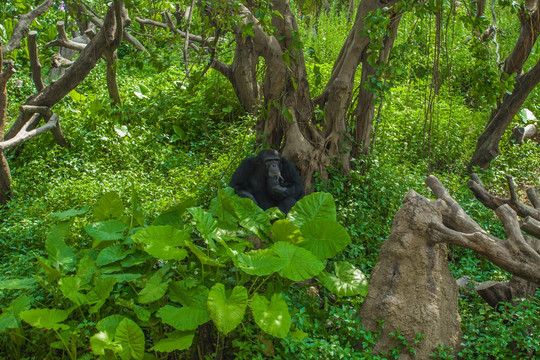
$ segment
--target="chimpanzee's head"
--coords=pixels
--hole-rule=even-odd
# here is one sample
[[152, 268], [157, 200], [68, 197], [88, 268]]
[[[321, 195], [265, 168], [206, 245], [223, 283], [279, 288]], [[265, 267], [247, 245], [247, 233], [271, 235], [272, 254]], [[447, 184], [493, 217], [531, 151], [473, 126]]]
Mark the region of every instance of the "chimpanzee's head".
[[279, 153], [275, 150], [271, 149], [263, 149], [258, 153], [257, 158], [257, 162], [262, 169], [263, 165], [268, 177], [276, 177], [281, 178], [280, 160], [281, 160]]

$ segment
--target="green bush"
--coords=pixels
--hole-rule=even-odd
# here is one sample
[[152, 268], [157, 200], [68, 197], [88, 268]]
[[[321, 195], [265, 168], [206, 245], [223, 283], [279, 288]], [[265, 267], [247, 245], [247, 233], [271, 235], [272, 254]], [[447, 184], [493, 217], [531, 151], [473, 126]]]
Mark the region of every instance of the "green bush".
[[[349, 235], [336, 220], [336, 210], [332, 196], [324, 193], [313, 193], [299, 200], [286, 217], [275, 208], [264, 212], [250, 200], [238, 197], [231, 188], [219, 191], [208, 210], [193, 206], [193, 200], [187, 200], [166, 211], [148, 224], [140, 209], [135, 190], [131, 194], [130, 207], [126, 208], [120, 196], [114, 192], [107, 193], [97, 202], [92, 211], [93, 220], [76, 227], [82, 233], [69, 235], [77, 217], [88, 217], [89, 206], [52, 214], [57, 223], [51, 227], [45, 242], [45, 256], [36, 256], [41, 270], [40, 276], [0, 282], [2, 289], [32, 289], [39, 284], [46, 292], [45, 298], [28, 294], [16, 297], [4, 310], [0, 318], [0, 328], [6, 348], [21, 356], [34, 353], [49, 357], [77, 359], [91, 354], [109, 357], [116, 355], [124, 359], [141, 359], [146, 352], [167, 353], [189, 349], [197, 335], [197, 328], [210, 322], [222, 336], [233, 332], [241, 323], [256, 324], [260, 331], [277, 338], [287, 338], [292, 325], [286, 293], [292, 282], [301, 282], [317, 276], [323, 285], [340, 297], [367, 294], [367, 281], [361, 272], [348, 263], [337, 263], [334, 272], [324, 271], [326, 260], [333, 257], [350, 243]], [[255, 249], [249, 239], [256, 237], [265, 244], [263, 248]], [[41, 340], [41, 348], [36, 344], [21, 338]], [[17, 343], [8, 340], [19, 336]]]

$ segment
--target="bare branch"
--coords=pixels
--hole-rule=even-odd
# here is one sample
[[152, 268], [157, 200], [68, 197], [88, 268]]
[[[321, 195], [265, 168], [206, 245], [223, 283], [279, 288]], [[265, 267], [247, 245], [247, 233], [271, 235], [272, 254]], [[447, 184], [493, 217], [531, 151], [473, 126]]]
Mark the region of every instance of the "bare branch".
[[[509, 200], [505, 200], [507, 203], [496, 208], [496, 214], [504, 225], [507, 238], [506, 240], [497, 238], [481, 229], [479, 225], [471, 226], [470, 219], [459, 205], [447, 192], [437, 178], [430, 176], [425, 182], [432, 188], [437, 198], [438, 207], [443, 217], [443, 223], [437, 220], [431, 221], [429, 226], [430, 240], [436, 242], [443, 242], [460, 246], [471, 249], [503, 269], [522, 278], [540, 285], [540, 241], [534, 238], [526, 237], [521, 233], [515, 210]], [[488, 203], [491, 207], [494, 203], [481, 183], [473, 180], [476, 190], [483, 189], [477, 196]], [[521, 226], [523, 230], [525, 226], [534, 230], [539, 234], [540, 230], [539, 222], [529, 217]], [[510, 177], [507, 177], [511, 191], [515, 193], [513, 182]], [[460, 218], [466, 221], [456, 220]], [[517, 198], [514, 193], [513, 198]]]
[[63, 21], [57, 21], [58, 38], [44, 45], [47, 47], [60, 46], [78, 51], [81, 51], [88, 45], [77, 42], [70, 40], [67, 35], [65, 29]]
[[510, 193], [510, 199], [503, 199], [490, 194], [485, 188], [476, 173], [472, 173], [468, 186], [473, 192], [477, 199], [483, 203], [487, 207], [495, 211], [500, 206], [507, 204], [522, 218], [529, 216], [537, 220], [540, 220], [540, 210], [524, 204], [519, 200], [512, 177], [510, 175], [506, 175], [507, 180]]
[[36, 129], [32, 130], [27, 130], [36, 120], [40, 115], [36, 112], [25, 125], [21, 131], [13, 137], [8, 140], [0, 142], [0, 150], [4, 150], [15, 146], [48, 131], [54, 129], [57, 125], [60, 117], [56, 114], [52, 114], [46, 124]]
[[20, 41], [25, 37], [28, 32], [28, 26], [32, 23], [34, 19], [46, 12], [54, 3], [54, 0], [44, 0], [43, 3], [33, 10], [19, 17], [19, 20], [16, 25], [10, 40], [4, 49], [5, 53], [10, 53], [15, 49], [21, 46]]
[[51, 59], [51, 67], [56, 68], [67, 68], [73, 64], [73, 61], [67, 59], [61, 56], [61, 55], [57, 53], [53, 55]]
[[28, 47], [30, 58], [32, 77], [33, 81], [38, 92], [42, 90], [45, 86], [42, 79], [41, 73], [42, 67], [39, 61], [36, 38], [37, 38], [37, 31], [30, 31], [28, 37]]
[[172, 29], [165, 23], [158, 22], [153, 20], [136, 17], [135, 21], [139, 22], [140, 24], [149, 25], [162, 28], [171, 30], [174, 33], [184, 38], [188, 36], [190, 42], [196, 42], [202, 44], [206, 44], [214, 42], [214, 37], [203, 38], [202, 36], [190, 34], [186, 34], [186, 32], [180, 30], [173, 27]]
[[[139, 40], [132, 35], [127, 32], [125, 27], [129, 26], [131, 24], [131, 20], [127, 16], [126, 12], [126, 19], [129, 23], [124, 23], [123, 34], [123, 38], [130, 43], [137, 49], [146, 53], [148, 53], [147, 49], [144, 46]], [[89, 17], [91, 22], [97, 27], [102, 28], [103, 26], [103, 22], [96, 14], [86, 2], [82, 2]]]
[[[38, 93], [30, 97], [24, 105], [34, 105], [52, 107], [72, 90], [80, 84], [96, 64], [106, 50], [113, 50], [117, 45], [114, 41], [111, 43], [104, 33], [107, 32], [110, 34], [111, 29], [116, 27], [115, 23], [117, 18], [114, 15], [115, 7], [111, 5], [107, 12], [111, 14], [104, 23], [104, 27], [99, 31], [95, 37], [83, 50], [73, 65], [66, 70], [65, 74], [56, 81], [51, 83]], [[6, 134], [5, 138], [9, 140], [19, 134], [28, 121], [28, 116], [21, 113]]]
[[537, 237], [535, 238], [540, 238], [540, 221], [538, 221], [530, 217], [526, 217], [522, 222], [521, 225], [521, 229], [531, 235]]

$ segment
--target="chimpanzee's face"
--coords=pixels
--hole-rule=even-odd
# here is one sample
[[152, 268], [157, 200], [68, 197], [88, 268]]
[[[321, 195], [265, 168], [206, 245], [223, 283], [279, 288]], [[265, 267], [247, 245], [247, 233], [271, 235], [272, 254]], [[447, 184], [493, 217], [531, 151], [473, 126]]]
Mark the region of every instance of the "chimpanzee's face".
[[264, 163], [265, 163], [266, 170], [269, 177], [279, 177], [281, 174], [279, 166], [280, 162], [280, 158], [277, 156], [273, 156], [265, 159]]

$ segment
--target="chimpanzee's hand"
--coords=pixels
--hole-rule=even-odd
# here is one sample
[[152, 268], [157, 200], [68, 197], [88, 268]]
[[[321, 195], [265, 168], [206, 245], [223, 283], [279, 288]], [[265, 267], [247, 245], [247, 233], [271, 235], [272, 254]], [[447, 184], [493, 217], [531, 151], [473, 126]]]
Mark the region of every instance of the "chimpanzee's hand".
[[273, 195], [278, 196], [286, 192], [287, 188], [280, 185], [279, 177], [270, 177], [268, 180], [268, 186], [270, 191]]

